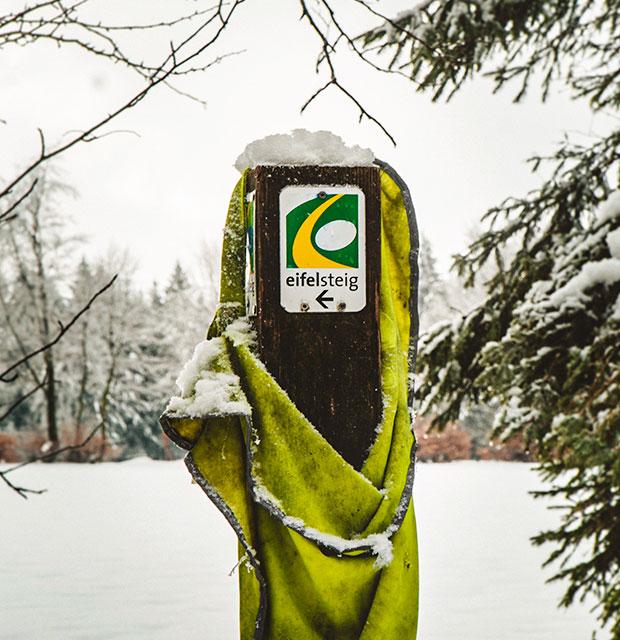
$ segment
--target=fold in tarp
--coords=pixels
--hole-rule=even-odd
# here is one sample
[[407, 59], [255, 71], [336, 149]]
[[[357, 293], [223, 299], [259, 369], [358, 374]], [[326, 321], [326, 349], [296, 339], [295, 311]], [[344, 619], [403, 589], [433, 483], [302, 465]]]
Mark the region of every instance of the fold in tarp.
[[197, 346], [193, 357], [179, 377], [180, 395], [172, 399], [160, 422], [173, 442], [189, 451], [185, 461], [195, 480], [225, 516], [239, 539], [240, 625], [242, 639], [351, 640], [415, 639], [418, 607], [418, 557], [412, 491], [416, 447], [409, 404], [416, 340], [417, 234], [409, 196], [402, 182], [387, 165], [381, 164], [382, 258], [380, 300], [383, 416], [375, 440], [360, 471], [354, 470], [304, 417], [257, 357], [254, 336], [245, 315], [245, 176], [241, 178], [232, 195], [224, 237], [220, 302], [206, 341]]

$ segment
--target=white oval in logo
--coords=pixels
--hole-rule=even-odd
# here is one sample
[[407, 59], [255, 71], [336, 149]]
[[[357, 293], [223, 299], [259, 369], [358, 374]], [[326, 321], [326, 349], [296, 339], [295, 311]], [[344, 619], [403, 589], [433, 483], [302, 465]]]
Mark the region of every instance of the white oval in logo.
[[344, 220], [334, 220], [321, 227], [317, 232], [315, 238], [315, 242], [318, 247], [326, 251], [335, 251], [343, 248], [349, 245], [355, 238], [357, 234], [357, 228], [352, 222]]

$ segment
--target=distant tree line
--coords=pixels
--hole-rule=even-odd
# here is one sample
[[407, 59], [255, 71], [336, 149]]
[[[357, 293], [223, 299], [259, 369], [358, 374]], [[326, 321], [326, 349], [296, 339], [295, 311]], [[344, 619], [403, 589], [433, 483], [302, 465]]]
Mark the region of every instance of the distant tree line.
[[[60, 209], [59, 196], [68, 189], [42, 172], [30, 197], [16, 208], [17, 217], [4, 227], [0, 239], [0, 368], [2, 372], [26, 355], [44, 349], [11, 371], [0, 386], [0, 460], [24, 458], [68, 444], [78, 444], [99, 424], [98, 436], [82, 449], [70, 451], [66, 458], [94, 460], [145, 453], [157, 459], [171, 454], [156, 420], [174, 389], [174, 380], [197, 342], [203, 339], [215, 305], [216, 292], [213, 280], [198, 288], [178, 262], [164, 287], [154, 282], [150, 292], [141, 292], [132, 281], [132, 257], [127, 253], [113, 252], [105, 258], [89, 259], [87, 244], [70, 234], [70, 226]], [[94, 292], [108, 284], [117, 273], [117, 278], [93, 303], [57, 343], [49, 346], [64, 324], [86, 305]], [[215, 274], [217, 255], [205, 255], [206, 270]], [[73, 256], [84, 255], [76, 264]]]
[[[49, 139], [44, 130], [38, 129], [40, 148], [33, 158], [27, 144], [3, 151], [16, 162], [13, 174], [0, 177], [0, 285], [2, 289], [0, 321], [0, 458], [16, 455], [16, 433], [31, 427], [35, 434], [29, 458], [57, 459], [60, 454], [83, 455], [87, 445], [99, 459], [110, 451], [110, 440], [114, 434], [125, 433], [125, 451], [141, 446], [156, 455], [162, 446], [143, 412], [153, 394], [152, 379], [162, 380], [155, 368], [180, 347], [173, 341], [167, 354], [157, 336], [138, 336], [138, 316], [146, 323], [156, 305], [136, 290], [126, 272], [117, 273], [117, 264], [85, 259], [78, 271], [65, 260], [71, 244], [67, 237], [56, 238], [55, 234], [64, 229], [62, 220], [53, 221], [53, 194], [60, 187], [49, 180], [50, 162], [71, 149], [109, 134], [119, 117], [138, 106], [160, 85], [200, 102], [205, 100], [188, 94], [176, 85], [189, 75], [204, 72], [229, 54], [211, 54], [243, 0], [186, 6], [173, 3], [165, 7], [146, 2], [137, 19], [132, 7], [108, 6], [92, 0], [19, 0], [3, 4], [0, 13], [0, 51], [27, 46], [45, 56], [45, 43], [53, 43], [58, 48], [115, 65], [117, 75], [134, 77], [133, 90], [101, 115], [93, 114], [86, 122], [67, 131], [59, 140]], [[77, 433], [94, 420], [99, 420], [83, 441], [58, 448], [66, 433]], [[17, 466], [0, 471], [0, 480], [23, 497], [42, 491], [18, 486], [7, 477]], [[186, 330], [191, 330], [190, 316], [201, 303], [193, 298], [194, 304], [186, 305]], [[171, 334], [155, 321], [152, 327], [169, 340]], [[170, 309], [172, 294], [161, 297], [164, 312]], [[13, 125], [0, 113], [0, 125], [9, 127]], [[90, 279], [98, 288], [88, 291], [83, 287]], [[48, 101], [38, 101], [43, 112], [49, 108]], [[64, 98], [69, 104], [75, 97], [68, 92]]]
[[[89, 259], [86, 241], [71, 234], [71, 225], [62, 212], [62, 200], [70, 190], [49, 171], [38, 174], [37, 183], [29, 198], [15, 208], [17, 217], [5, 227], [0, 238], [0, 337], [3, 345], [0, 360], [2, 370], [40, 348], [41, 352], [11, 372], [11, 380], [0, 385], [0, 461], [24, 459], [68, 445], [76, 446], [56, 459], [77, 461], [122, 458], [144, 453], [155, 458], [174, 456], [177, 448], [169, 447], [158, 426], [158, 418], [175, 388], [173, 383], [196, 343], [203, 339], [215, 307], [217, 292], [217, 256], [205, 246], [201, 284], [196, 284], [178, 262], [163, 287], [154, 282], [149, 292], [140, 291], [131, 280], [135, 260], [127, 252], [111, 251], [106, 258]], [[447, 461], [456, 459], [488, 457], [490, 433], [494, 410], [476, 405], [444, 434], [428, 433], [428, 421], [421, 417], [417, 421], [421, 460]], [[434, 324], [467, 312], [480, 298], [476, 290], [465, 290], [458, 277], [439, 274], [431, 243], [423, 237], [420, 256], [421, 277], [419, 303], [423, 332], [427, 333]], [[95, 293], [117, 276], [113, 283], [97, 297], [56, 345], [49, 346], [60, 327], [84, 308]], [[77, 447], [97, 426], [97, 433], [85, 446]], [[495, 457], [503, 456], [506, 450], [496, 446]], [[520, 451], [514, 452], [512, 458], [520, 459]]]

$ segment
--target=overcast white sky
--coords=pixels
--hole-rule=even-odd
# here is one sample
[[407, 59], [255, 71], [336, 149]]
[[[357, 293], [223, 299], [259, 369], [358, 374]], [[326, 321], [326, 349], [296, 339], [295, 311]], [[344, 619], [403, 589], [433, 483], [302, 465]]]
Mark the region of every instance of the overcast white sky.
[[[399, 143], [395, 148], [372, 122], [358, 123], [358, 110], [335, 90], [325, 94], [301, 116], [300, 107], [322, 82], [313, 72], [319, 41], [303, 21], [297, 3], [277, 0], [249, 0], [240, 9], [216, 53], [245, 51], [179, 85], [207, 102], [206, 107], [160, 87], [147, 100], [115, 122], [113, 129], [123, 131], [65, 153], [60, 165], [65, 181], [76, 188], [79, 196], [63, 203], [79, 230], [89, 235], [88, 256], [100, 255], [112, 244], [128, 248], [138, 261], [137, 282], [147, 288], [154, 279], [165, 283], [176, 259], [189, 268], [194, 264], [203, 240], [220, 242], [229, 196], [239, 175], [232, 165], [248, 143], [269, 134], [287, 132], [295, 128], [334, 131], [348, 143], [368, 147], [398, 170], [410, 187], [421, 230], [432, 242], [441, 267], [448, 268], [451, 254], [465, 248], [468, 231], [488, 207], [533, 188], [539, 179], [532, 176], [524, 160], [535, 152], [551, 152], [565, 130], [589, 134], [603, 124], [593, 120], [586, 105], [574, 103], [558, 91], [545, 106], [534, 91], [526, 104], [513, 105], [511, 90], [492, 96], [490, 83], [481, 80], [461, 91], [450, 104], [434, 104], [404, 79], [383, 75], [343, 59], [341, 77], [371, 112], [379, 117]], [[0, 51], [0, 121], [0, 177], [7, 179], [39, 151], [38, 127], [42, 129], [50, 146], [72, 130], [83, 128], [127, 97], [135, 86], [132, 75], [73, 50], [38, 45]], [[162, 2], [141, 0], [131, 4], [134, 11], [149, 10]], [[383, 3], [393, 14], [412, 3], [397, 0]], [[352, 31], [359, 31], [367, 24], [353, 20]], [[109, 2], [108, 11], [121, 3]]]

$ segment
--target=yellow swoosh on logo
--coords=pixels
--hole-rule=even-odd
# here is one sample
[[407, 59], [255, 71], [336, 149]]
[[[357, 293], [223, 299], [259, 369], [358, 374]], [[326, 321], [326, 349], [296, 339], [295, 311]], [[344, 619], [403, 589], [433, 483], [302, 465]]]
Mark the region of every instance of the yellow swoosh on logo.
[[317, 251], [312, 244], [311, 239], [313, 229], [316, 223], [326, 209], [328, 208], [345, 194], [337, 194], [324, 202], [309, 215], [299, 228], [294, 240], [292, 248], [292, 253], [293, 259], [298, 268], [347, 268], [347, 266], [329, 259], [325, 257]]

